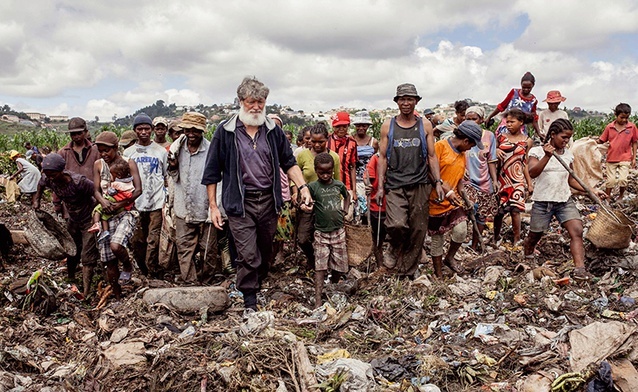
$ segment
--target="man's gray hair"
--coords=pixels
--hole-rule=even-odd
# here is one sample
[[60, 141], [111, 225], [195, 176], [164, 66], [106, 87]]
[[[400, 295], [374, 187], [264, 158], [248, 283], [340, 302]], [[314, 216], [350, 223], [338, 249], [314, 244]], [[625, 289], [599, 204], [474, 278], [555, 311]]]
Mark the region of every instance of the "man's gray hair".
[[262, 99], [266, 100], [268, 96], [269, 92], [269, 88], [267, 87], [253, 76], [248, 76], [243, 79], [242, 83], [238, 86], [237, 91], [238, 98], [242, 101], [250, 97], [256, 99]]

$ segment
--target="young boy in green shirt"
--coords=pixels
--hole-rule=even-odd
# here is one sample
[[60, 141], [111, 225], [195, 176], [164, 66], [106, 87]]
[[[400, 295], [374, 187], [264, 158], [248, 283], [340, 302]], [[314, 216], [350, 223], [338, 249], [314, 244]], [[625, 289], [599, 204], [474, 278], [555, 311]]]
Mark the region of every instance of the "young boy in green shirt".
[[303, 205], [301, 208], [309, 212], [314, 209], [315, 219], [315, 234], [314, 249], [316, 261], [315, 270], [315, 306], [321, 306], [323, 286], [328, 269], [332, 270], [331, 281], [337, 283], [341, 275], [348, 272], [348, 261], [346, 247], [346, 239], [344, 227], [344, 217], [350, 203], [350, 199], [344, 183], [333, 179], [334, 160], [330, 154], [324, 152], [317, 155], [314, 160], [314, 165], [318, 180], [310, 183], [308, 186], [314, 202], [311, 206]]

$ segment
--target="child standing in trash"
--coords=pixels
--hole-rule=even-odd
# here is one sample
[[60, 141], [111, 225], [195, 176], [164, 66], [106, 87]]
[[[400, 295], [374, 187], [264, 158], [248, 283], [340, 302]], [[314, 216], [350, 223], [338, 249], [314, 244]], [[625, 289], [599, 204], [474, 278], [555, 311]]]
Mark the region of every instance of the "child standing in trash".
[[521, 226], [520, 213], [525, 210], [525, 203], [526, 193], [533, 193], [533, 187], [527, 164], [527, 154], [533, 143], [531, 139], [522, 133], [523, 125], [528, 115], [519, 109], [511, 109], [506, 116], [506, 124], [508, 132], [503, 133], [497, 137], [498, 147], [498, 155], [500, 163], [500, 170], [498, 174], [500, 203], [498, 212], [494, 218], [494, 243], [498, 246], [500, 242], [500, 233], [504, 216], [507, 212], [511, 215], [513, 238], [513, 245], [520, 246]]
[[337, 283], [341, 275], [348, 272], [348, 261], [346, 247], [346, 239], [344, 225], [344, 217], [350, 203], [350, 198], [344, 183], [333, 178], [334, 170], [334, 159], [330, 154], [325, 152], [317, 155], [314, 160], [315, 171], [318, 177], [317, 181], [311, 182], [308, 186], [315, 206], [302, 205], [302, 209], [306, 211], [314, 210], [315, 218], [315, 239], [314, 243], [315, 263], [315, 306], [321, 306], [323, 286], [328, 269], [332, 270], [331, 281]]
[[615, 185], [619, 185], [619, 195], [617, 200], [622, 200], [628, 183], [629, 168], [636, 168], [636, 154], [638, 143], [638, 130], [632, 122], [628, 121], [631, 113], [631, 106], [625, 103], [621, 103], [615, 107], [614, 113], [616, 118], [613, 122], [607, 125], [597, 142], [600, 144], [609, 142], [606, 161], [607, 179], [606, 188], [605, 192], [609, 197]]
[[[533, 205], [531, 214], [530, 231], [524, 245], [524, 252], [526, 261], [534, 262], [534, 249], [545, 231], [549, 229], [551, 220], [554, 215], [562, 227], [566, 229], [570, 237], [570, 249], [575, 267], [571, 277], [577, 280], [587, 280], [591, 278], [584, 264], [585, 254], [583, 242], [583, 224], [580, 218], [580, 214], [571, 196], [570, 186], [579, 191], [586, 192], [553, 155], [555, 152], [567, 164], [571, 166], [574, 159], [573, 154], [566, 147], [573, 134], [573, 126], [567, 119], [558, 119], [550, 126], [543, 146], [533, 147], [529, 153], [529, 172], [531, 177], [536, 179], [536, 192], [532, 195]], [[597, 195], [603, 199], [608, 196], [601, 190], [596, 190]]]

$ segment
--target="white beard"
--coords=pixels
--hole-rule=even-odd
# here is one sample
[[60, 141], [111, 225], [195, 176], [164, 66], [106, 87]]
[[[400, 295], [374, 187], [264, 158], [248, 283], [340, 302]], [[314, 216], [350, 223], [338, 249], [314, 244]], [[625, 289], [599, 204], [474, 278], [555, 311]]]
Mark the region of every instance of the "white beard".
[[246, 111], [245, 107], [240, 102], [239, 119], [247, 126], [253, 126], [257, 127], [265, 123], [266, 117], [266, 110], [265, 106], [261, 112], [257, 113]]

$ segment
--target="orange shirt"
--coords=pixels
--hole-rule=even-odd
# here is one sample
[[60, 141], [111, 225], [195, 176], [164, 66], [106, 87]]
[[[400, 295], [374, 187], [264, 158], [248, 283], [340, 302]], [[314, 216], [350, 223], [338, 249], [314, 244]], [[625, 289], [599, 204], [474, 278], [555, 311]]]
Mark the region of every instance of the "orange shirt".
[[[434, 147], [438, 159], [440, 171], [441, 179], [449, 185], [451, 189], [456, 190], [457, 186], [464, 176], [466, 165], [466, 158], [465, 153], [455, 150], [451, 145], [449, 139], [445, 139], [437, 142]], [[429, 211], [430, 215], [440, 215], [455, 208], [447, 199], [440, 203], [434, 202], [437, 198], [436, 189], [433, 188], [429, 200]]]

